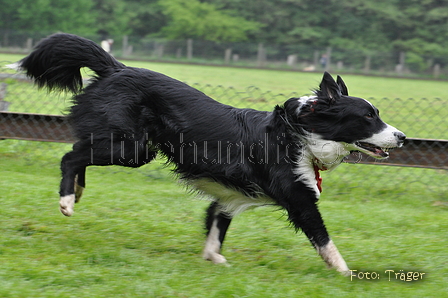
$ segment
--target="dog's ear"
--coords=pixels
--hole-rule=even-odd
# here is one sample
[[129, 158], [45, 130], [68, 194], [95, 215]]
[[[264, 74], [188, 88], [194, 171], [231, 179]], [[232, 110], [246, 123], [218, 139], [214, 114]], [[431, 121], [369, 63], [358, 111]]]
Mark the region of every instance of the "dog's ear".
[[322, 80], [319, 86], [318, 95], [330, 99], [330, 102], [332, 102], [339, 99], [342, 95], [341, 90], [339, 86], [334, 80], [332, 76], [327, 72], [325, 72], [323, 76]]
[[341, 77], [338, 74], [336, 81], [341, 91], [341, 94], [347, 96], [348, 96], [348, 89]]

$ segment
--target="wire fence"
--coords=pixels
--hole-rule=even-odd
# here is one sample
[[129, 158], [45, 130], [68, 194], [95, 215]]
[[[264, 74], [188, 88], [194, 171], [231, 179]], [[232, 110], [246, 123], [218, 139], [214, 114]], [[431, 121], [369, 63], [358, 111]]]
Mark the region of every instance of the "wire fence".
[[[405, 185], [417, 184], [426, 189], [434, 196], [443, 200], [448, 200], [448, 151], [446, 147], [442, 147], [436, 142], [423, 149], [427, 151], [425, 158], [430, 158], [437, 169], [424, 169], [396, 167], [388, 167], [373, 165], [349, 164], [340, 166], [334, 175], [323, 173], [324, 178], [336, 185], [344, 185], [339, 193], [344, 193], [346, 189], [363, 187], [367, 184], [376, 188], [387, 189]], [[448, 99], [435, 98], [407, 99], [369, 98], [369, 99], [380, 111], [384, 121], [402, 130], [410, 138], [436, 139], [443, 140], [447, 139], [448, 127], [447, 111]], [[33, 113], [59, 115], [63, 115], [70, 104], [71, 94], [60, 94], [38, 91], [31, 82], [17, 75], [5, 74], [0, 77], [0, 112]], [[195, 88], [200, 90], [218, 101], [238, 107], [247, 107], [262, 110], [272, 110], [276, 104], [281, 104], [287, 99], [299, 94], [274, 94], [256, 87], [249, 87], [244, 90], [237, 90], [231, 87], [191, 84]], [[28, 164], [43, 163], [57, 164], [55, 157], [61, 157], [66, 152], [70, 150], [70, 144], [62, 144], [13, 140], [1, 140], [2, 151], [20, 153], [22, 157]], [[166, 177], [166, 171], [161, 160], [154, 165], [150, 165], [140, 168], [138, 172], [152, 178]], [[417, 150], [422, 150], [422, 147], [405, 149], [411, 159]], [[398, 156], [400, 148], [390, 153], [389, 163], [394, 162], [394, 156]], [[123, 168], [113, 167], [111, 171], [129, 171]], [[38, 130], [38, 123], [30, 123], [33, 127]], [[11, 125], [20, 125], [19, 121], [13, 121]], [[404, 189], [402, 194], [407, 194]], [[0, 124], [4, 119], [0, 119]]]
[[[410, 98], [406, 99], [398, 98], [368, 98], [381, 112], [383, 120], [405, 132], [408, 137], [432, 139], [448, 139], [447, 129], [448, 125], [447, 113], [448, 99], [436, 98]], [[71, 94], [63, 93], [49, 93], [44, 90], [38, 91], [31, 81], [20, 75], [3, 74], [3, 80], [1, 74], [0, 77], [0, 97], [0, 110], [11, 112], [59, 115], [64, 115], [71, 103]], [[281, 94], [276, 94], [270, 91], [265, 91], [255, 86], [250, 86], [243, 90], [238, 90], [232, 87], [205, 85], [194, 83], [191, 86], [201, 91], [220, 102], [241, 108], [251, 108], [268, 111], [272, 111], [275, 105], [281, 104], [289, 98], [304, 95], [295, 93]]]

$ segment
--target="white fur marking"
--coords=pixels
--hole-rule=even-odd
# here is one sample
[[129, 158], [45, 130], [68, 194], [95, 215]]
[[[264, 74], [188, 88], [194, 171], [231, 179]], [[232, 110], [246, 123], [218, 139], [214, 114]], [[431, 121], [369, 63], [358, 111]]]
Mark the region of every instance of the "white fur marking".
[[369, 101], [363, 98], [360, 99], [362, 99], [366, 102], [374, 109], [375, 109], [375, 106]]
[[314, 164], [315, 162], [320, 169], [332, 170], [339, 165], [344, 157], [350, 154], [349, 143], [331, 141], [322, 139], [319, 135], [310, 133], [306, 137], [302, 139], [305, 146], [301, 151], [299, 155], [299, 160], [296, 161], [296, 166], [293, 173], [297, 175], [297, 180], [306, 183], [309, 187], [315, 191], [316, 198], [320, 198], [320, 192], [317, 186], [317, 182], [315, 177]]
[[359, 141], [361, 142], [365, 142], [370, 143], [382, 148], [388, 148], [401, 147], [402, 144], [400, 143], [395, 134], [395, 133], [399, 133], [400, 131], [394, 127], [390, 125], [386, 124], [387, 125], [383, 130], [378, 133], [373, 135], [372, 137], [361, 140]]
[[[204, 194], [212, 196], [214, 198], [218, 199], [219, 204], [223, 207], [222, 211], [234, 216], [248, 209], [258, 207], [256, 206], [273, 205], [273, 200], [265, 195], [260, 189], [260, 196], [256, 197], [249, 197], [236, 190], [226, 187], [223, 185], [209, 179], [204, 178], [202, 179], [194, 180], [190, 182], [193, 187], [200, 191]], [[255, 185], [254, 188], [258, 188]]]
[[215, 219], [212, 225], [207, 238], [203, 253], [203, 258], [207, 260], [209, 260], [216, 264], [220, 264], [228, 262], [227, 261], [224, 256], [220, 254], [221, 243], [219, 240], [219, 234], [220, 232], [217, 226], [217, 219]]
[[300, 159], [296, 164], [296, 166], [293, 171], [294, 173], [297, 177], [296, 181], [299, 181], [304, 183], [310, 188], [314, 190], [317, 200], [320, 196], [320, 192], [318, 188], [317, 183], [315, 176], [314, 168], [312, 160], [309, 155], [310, 154], [304, 153], [303, 154], [300, 158]]
[[70, 195], [64, 196], [60, 198], [60, 210], [65, 216], [69, 216], [73, 215], [74, 211], [75, 197], [74, 193]]
[[308, 147], [315, 158], [318, 159], [322, 167], [325, 167], [325, 169], [331, 170], [338, 166], [341, 162], [344, 157], [350, 154], [349, 146], [348, 143], [331, 141], [322, 139], [319, 135], [315, 134], [311, 134], [307, 141]]
[[303, 96], [299, 98], [298, 101], [300, 104], [296, 111], [297, 115], [299, 115], [303, 106], [304, 105], [308, 102], [316, 99], [318, 97], [316, 96]]
[[17, 62], [10, 64], [6, 65], [6, 67], [14, 70], [19, 71], [21, 70], [21, 64], [18, 62]]
[[318, 252], [329, 267], [333, 268], [347, 276], [350, 272], [348, 267], [332, 240], [330, 240], [328, 244], [322, 247], [318, 247], [316, 248]]

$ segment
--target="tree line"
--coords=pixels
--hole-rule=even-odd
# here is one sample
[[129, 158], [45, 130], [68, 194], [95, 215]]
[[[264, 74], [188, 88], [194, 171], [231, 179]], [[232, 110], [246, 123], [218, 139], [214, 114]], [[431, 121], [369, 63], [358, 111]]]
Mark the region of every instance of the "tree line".
[[367, 56], [370, 52], [405, 51], [416, 57], [439, 57], [448, 56], [448, 0], [272, 0], [13, 0], [0, 0], [0, 28], [4, 42], [11, 31], [48, 32], [63, 31], [87, 36], [98, 35], [104, 38], [120, 35], [131, 35], [143, 38], [183, 39], [188, 38], [207, 40], [220, 43], [240, 41], [286, 45], [306, 45], [310, 47], [332, 47], [364, 51]]

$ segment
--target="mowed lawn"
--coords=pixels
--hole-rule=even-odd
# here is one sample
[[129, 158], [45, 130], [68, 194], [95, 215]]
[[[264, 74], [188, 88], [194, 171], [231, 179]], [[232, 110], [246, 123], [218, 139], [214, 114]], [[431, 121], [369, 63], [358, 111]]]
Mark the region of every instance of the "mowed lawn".
[[[2, 140], [0, 145], [0, 297], [388, 297], [444, 297], [448, 289], [447, 227], [448, 223], [447, 172], [438, 170], [343, 164], [333, 172], [324, 174], [324, 189], [319, 206], [330, 234], [350, 267], [364, 279], [344, 277], [326, 267], [302, 233], [295, 234], [288, 224], [285, 213], [274, 208], [261, 208], [243, 213], [233, 221], [223, 251], [231, 266], [218, 266], [200, 259], [204, 240], [203, 217], [207, 202], [185, 192], [167, 168], [158, 163], [135, 170], [113, 167], [91, 167], [87, 173], [87, 188], [81, 202], [75, 206], [75, 216], [66, 219], [58, 210], [59, 159], [71, 145]], [[275, 94], [296, 92], [304, 95], [318, 85], [321, 75], [317, 74], [254, 70], [125, 61], [129, 65], [151, 68], [190, 83], [232, 86], [238, 91], [253, 85]], [[351, 92], [355, 96], [382, 98], [441, 98], [439, 110], [446, 106], [446, 82], [425, 81], [349, 76], [343, 76]], [[395, 111], [404, 118], [409, 117], [406, 111]], [[432, 129], [426, 129], [425, 134], [432, 135]]]
[[[324, 191], [319, 205], [329, 231], [351, 269], [375, 275], [378, 279], [373, 280], [344, 277], [326, 267], [302, 233], [295, 234], [288, 224], [284, 212], [268, 207], [246, 212], [235, 218], [227, 237], [223, 252], [230, 262], [230, 266], [214, 265], [201, 259], [201, 252], [204, 242], [203, 218], [207, 202], [186, 193], [175, 181], [167, 169], [160, 169], [160, 165], [147, 166], [138, 170], [129, 170], [117, 167], [91, 167], [87, 173], [87, 189], [73, 216], [69, 219], [59, 213], [57, 192], [59, 180], [58, 159], [49, 157], [47, 152], [64, 152], [68, 145], [29, 144], [38, 160], [33, 160], [33, 153], [25, 154], [12, 150], [21, 146], [8, 141], [1, 141], [6, 143], [0, 150], [1, 187], [0, 230], [0, 297], [368, 297], [385, 297], [391, 295], [398, 297], [442, 297], [446, 294], [448, 277], [446, 249], [448, 242], [446, 237], [448, 204], [444, 190], [427, 184], [446, 181], [446, 173], [432, 170], [344, 164], [333, 173], [324, 177]], [[394, 273], [417, 272], [423, 279], [404, 281], [409, 278]], [[385, 183], [385, 179], [396, 179], [396, 185]]]

